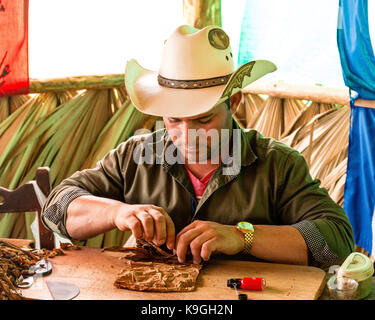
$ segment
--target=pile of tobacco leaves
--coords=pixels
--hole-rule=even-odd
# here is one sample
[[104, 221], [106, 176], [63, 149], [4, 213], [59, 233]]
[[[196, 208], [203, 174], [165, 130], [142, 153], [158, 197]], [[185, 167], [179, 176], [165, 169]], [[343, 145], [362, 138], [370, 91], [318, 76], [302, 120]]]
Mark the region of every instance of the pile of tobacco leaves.
[[52, 258], [56, 256], [65, 254], [63, 250], [68, 246], [64, 246], [50, 250], [44, 249], [34, 249], [22, 248], [8, 242], [0, 240], [0, 300], [20, 300], [24, 299], [17, 285], [21, 284], [25, 278], [33, 275], [33, 272], [29, 268], [41, 259]]

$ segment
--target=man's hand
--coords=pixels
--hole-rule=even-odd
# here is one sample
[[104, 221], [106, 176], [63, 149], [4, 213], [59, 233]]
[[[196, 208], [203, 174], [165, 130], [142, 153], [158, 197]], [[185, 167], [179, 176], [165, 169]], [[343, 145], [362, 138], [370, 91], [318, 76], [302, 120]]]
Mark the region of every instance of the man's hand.
[[223, 253], [228, 255], [232, 255], [241, 252], [245, 246], [244, 237], [239, 230], [237, 230], [235, 226], [225, 225], [210, 221], [204, 221], [196, 220], [182, 230], [176, 237], [176, 252], [180, 263], [185, 262], [186, 253], [188, 252], [189, 246], [193, 257], [193, 262], [199, 264], [202, 258], [206, 261], [208, 261], [212, 253]]
[[113, 226], [123, 231], [131, 230], [136, 239], [144, 239], [148, 241], [152, 241], [159, 246], [165, 243], [170, 250], [174, 250], [175, 234], [175, 227], [173, 221], [163, 208], [152, 205], [132, 205], [121, 203], [122, 204], [117, 204], [112, 212], [113, 215], [112, 220]]

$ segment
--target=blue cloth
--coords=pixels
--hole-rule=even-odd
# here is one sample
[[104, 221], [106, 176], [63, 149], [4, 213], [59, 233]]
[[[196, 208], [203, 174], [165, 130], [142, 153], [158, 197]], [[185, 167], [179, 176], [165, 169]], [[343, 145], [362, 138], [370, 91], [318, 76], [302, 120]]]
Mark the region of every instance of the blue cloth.
[[[347, 172], [344, 196], [344, 208], [352, 225], [356, 244], [371, 254], [373, 249], [373, 236], [372, 223], [375, 205], [375, 109], [360, 107], [355, 106], [355, 97], [351, 101], [350, 127]], [[358, 98], [375, 100], [375, 60], [368, 25], [368, 0], [340, 0], [337, 34], [337, 40], [344, 81], [347, 86], [358, 93]]]
[[361, 107], [355, 107], [352, 101], [351, 106], [351, 126], [349, 136], [349, 145], [347, 171], [347, 175], [344, 193], [344, 208], [352, 225], [356, 244], [371, 254], [373, 238], [372, 222], [375, 204], [375, 110]]
[[350, 88], [358, 92], [359, 98], [375, 100], [375, 57], [373, 51], [369, 30], [368, 19], [368, 5], [367, 0], [340, 0], [339, 7], [339, 12], [337, 34], [337, 39], [341, 63], [345, 84]]

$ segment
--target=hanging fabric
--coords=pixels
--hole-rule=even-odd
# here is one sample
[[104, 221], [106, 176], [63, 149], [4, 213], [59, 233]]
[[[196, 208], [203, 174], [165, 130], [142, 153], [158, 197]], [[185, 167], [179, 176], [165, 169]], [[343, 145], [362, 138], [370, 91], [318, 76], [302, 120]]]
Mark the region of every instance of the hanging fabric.
[[375, 256], [374, 235], [375, 227], [374, 220], [375, 198], [375, 109], [356, 106], [354, 101], [358, 98], [369, 100], [375, 100], [375, 58], [369, 30], [368, 9], [368, 0], [340, 0], [337, 33], [337, 41], [344, 80], [346, 85], [352, 90], [356, 91], [357, 95], [351, 98], [351, 108], [347, 175], [344, 194], [344, 208], [347, 213], [353, 228], [356, 245], [367, 252], [370, 256]]
[[28, 93], [29, 89], [28, 60], [28, 0], [0, 0], [0, 96], [10, 96]]

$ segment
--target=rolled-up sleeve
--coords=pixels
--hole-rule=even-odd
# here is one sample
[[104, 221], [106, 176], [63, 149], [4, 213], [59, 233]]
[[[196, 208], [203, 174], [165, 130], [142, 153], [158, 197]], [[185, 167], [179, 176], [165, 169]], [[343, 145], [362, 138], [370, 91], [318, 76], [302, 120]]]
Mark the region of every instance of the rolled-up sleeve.
[[115, 149], [106, 154], [104, 158], [97, 163], [95, 168], [87, 169], [75, 172], [72, 176], [64, 180], [52, 190], [45, 203], [42, 209], [42, 220], [45, 226], [50, 230], [58, 233], [67, 238], [71, 238], [66, 229], [66, 216], [68, 207], [71, 202], [78, 197], [86, 195], [92, 195], [114, 199], [123, 201], [123, 192], [124, 182], [123, 173], [125, 169], [128, 150], [128, 142], [124, 142]]
[[307, 163], [302, 154], [297, 151], [292, 151], [287, 157], [280, 178], [281, 183], [278, 192], [278, 212], [283, 223], [291, 225], [300, 232], [306, 243], [309, 255], [309, 264], [317, 267], [326, 268], [331, 265], [336, 264], [341, 264], [345, 259], [354, 249], [354, 244], [353, 231], [348, 218], [344, 209], [340, 206], [329, 196], [328, 191], [324, 188], [320, 187], [320, 180], [311, 177]]

